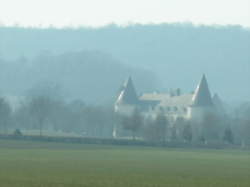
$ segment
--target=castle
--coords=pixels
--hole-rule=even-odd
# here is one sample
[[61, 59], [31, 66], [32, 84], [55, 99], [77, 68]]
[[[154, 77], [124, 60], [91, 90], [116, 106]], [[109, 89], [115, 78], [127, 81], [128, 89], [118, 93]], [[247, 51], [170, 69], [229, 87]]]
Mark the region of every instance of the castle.
[[201, 80], [198, 85], [194, 93], [182, 94], [178, 88], [174, 93], [145, 93], [138, 97], [132, 80], [130, 76], [125, 82], [120, 90], [119, 94], [114, 106], [114, 109], [117, 113], [128, 116], [132, 114], [135, 109], [137, 109], [146, 117], [150, 117], [155, 118], [158, 113], [163, 113], [170, 121], [174, 122], [178, 118], [190, 119], [195, 120], [201, 120], [207, 112], [219, 112], [221, 103], [221, 100], [216, 93], [212, 98], [208, 85], [207, 80], [205, 75], [203, 75]]

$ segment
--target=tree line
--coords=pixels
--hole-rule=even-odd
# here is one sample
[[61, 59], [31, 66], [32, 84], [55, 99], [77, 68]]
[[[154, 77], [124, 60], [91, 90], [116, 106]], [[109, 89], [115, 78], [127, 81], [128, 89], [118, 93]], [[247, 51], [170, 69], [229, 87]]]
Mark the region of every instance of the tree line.
[[40, 136], [47, 136], [46, 131], [55, 132], [61, 132], [65, 134], [69, 133], [73, 133], [79, 136], [98, 137], [112, 137], [112, 120], [113, 116], [112, 109], [104, 106], [100, 106], [86, 105], [83, 101], [79, 100], [75, 100], [70, 102], [66, 102], [62, 100], [58, 99], [54, 99], [50, 97], [46, 96], [37, 96], [24, 100], [16, 110], [12, 110], [8, 102], [4, 98], [0, 98], [0, 132], [3, 134], [13, 134], [16, 128], [20, 131], [25, 131], [34, 130], [39, 133]]
[[154, 118], [145, 117], [139, 110], [134, 110], [131, 116], [126, 116], [120, 115], [114, 112], [112, 106], [104, 106], [86, 105], [82, 100], [66, 101], [57, 97], [52, 97], [46, 94], [27, 97], [21, 102], [19, 106], [13, 109], [8, 101], [2, 97], [0, 99], [0, 130], [1, 134], [25, 134], [24, 132], [30, 130], [35, 130], [39, 136], [48, 136], [47, 131], [54, 132], [72, 133], [77, 136], [84, 137], [107, 138], [121, 138], [154, 142], [162, 144], [167, 142], [186, 143], [196, 143], [209, 144], [214, 143], [235, 144], [244, 146], [250, 144], [250, 105], [246, 104], [237, 108], [229, 115], [216, 115], [211, 113], [204, 116], [203, 120], [198, 122], [178, 117], [175, 121], [161, 113], [157, 113]]
[[233, 112], [229, 115], [222, 115], [214, 113], [209, 113], [205, 114], [201, 120], [197, 120], [187, 119], [180, 117], [174, 120], [170, 117], [168, 117], [162, 113], [158, 113], [154, 118], [150, 117], [149, 118], [142, 114], [137, 109], [133, 112], [131, 116], [125, 116], [119, 115], [117, 124], [118, 124], [116, 128], [117, 132], [117, 136], [126, 137], [131, 137], [135, 140], [136, 139], [140, 139], [152, 142], [162, 143], [163, 144], [168, 142], [183, 143], [213, 144], [231, 144], [240, 145], [244, 147], [246, 145], [250, 145], [250, 105], [247, 105], [247, 107], [240, 106]]

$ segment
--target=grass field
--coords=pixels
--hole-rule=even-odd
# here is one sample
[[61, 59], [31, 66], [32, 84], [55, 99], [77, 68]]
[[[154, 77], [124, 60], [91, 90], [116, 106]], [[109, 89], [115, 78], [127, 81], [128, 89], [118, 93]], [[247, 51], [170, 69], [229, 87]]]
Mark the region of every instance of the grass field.
[[3, 187], [92, 187], [191, 187], [250, 187], [250, 152], [246, 151], [232, 150], [203, 150], [165, 149], [140, 147], [84, 145], [74, 144], [50, 143], [0, 140], [0, 186]]

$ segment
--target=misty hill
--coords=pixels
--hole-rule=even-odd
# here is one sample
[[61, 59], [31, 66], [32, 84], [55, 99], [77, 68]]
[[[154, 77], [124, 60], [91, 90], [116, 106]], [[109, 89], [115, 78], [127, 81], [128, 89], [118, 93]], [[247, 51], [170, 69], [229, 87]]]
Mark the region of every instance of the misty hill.
[[[7, 60], [22, 57], [33, 58], [42, 51], [49, 51], [60, 59], [60, 54], [70, 51], [79, 51], [83, 50], [96, 51], [101, 51], [110, 55], [128, 67], [134, 67], [147, 69], [154, 72], [161, 84], [160, 90], [164, 90], [179, 87], [189, 92], [193, 90], [201, 77], [201, 73], [206, 73], [212, 91], [218, 91], [221, 97], [231, 100], [250, 100], [250, 86], [246, 86], [250, 79], [250, 30], [242, 28], [238, 26], [194, 26], [190, 24], [163, 24], [159, 25], [134, 25], [126, 27], [118, 27], [113, 25], [97, 29], [85, 28], [73, 29], [67, 28], [61, 29], [47, 28], [49, 29], [23, 28], [0, 28], [0, 55]], [[112, 74], [112, 79], [107, 72], [107, 75], [112, 81], [116, 75], [119, 81], [124, 74]], [[93, 72], [89, 66], [85, 67]], [[79, 83], [84, 80], [79, 78]], [[98, 83], [93, 87], [99, 87]], [[135, 85], [139, 86], [140, 82]], [[105, 62], [109, 62], [108, 58]]]
[[0, 89], [1, 95], [17, 96], [34, 95], [43, 94], [55, 97], [64, 97], [72, 99], [81, 99], [85, 102], [94, 104], [103, 103], [111, 103], [114, 99], [118, 90], [125, 78], [132, 74], [139, 86], [139, 90], [147, 91], [152, 90], [155, 86], [156, 81], [154, 75], [149, 71], [141, 69], [132, 68], [120, 63], [107, 54], [95, 51], [83, 51], [81, 52], [70, 52], [59, 55], [53, 55], [48, 52], [40, 54], [31, 60], [23, 58], [13, 61], [8, 61], [0, 60]]

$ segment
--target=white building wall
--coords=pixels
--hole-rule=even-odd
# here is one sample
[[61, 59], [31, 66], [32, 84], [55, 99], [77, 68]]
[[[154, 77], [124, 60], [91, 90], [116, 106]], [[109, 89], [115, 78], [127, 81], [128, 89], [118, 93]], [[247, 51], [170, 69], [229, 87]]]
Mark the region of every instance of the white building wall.
[[134, 111], [136, 107], [135, 105], [121, 104], [116, 104], [115, 107], [115, 112], [116, 112], [123, 115], [127, 116], [131, 116]]
[[194, 120], [198, 122], [201, 122], [204, 118], [206, 114], [215, 112], [215, 108], [210, 106], [202, 107], [192, 107], [192, 106], [188, 108], [188, 119]]

